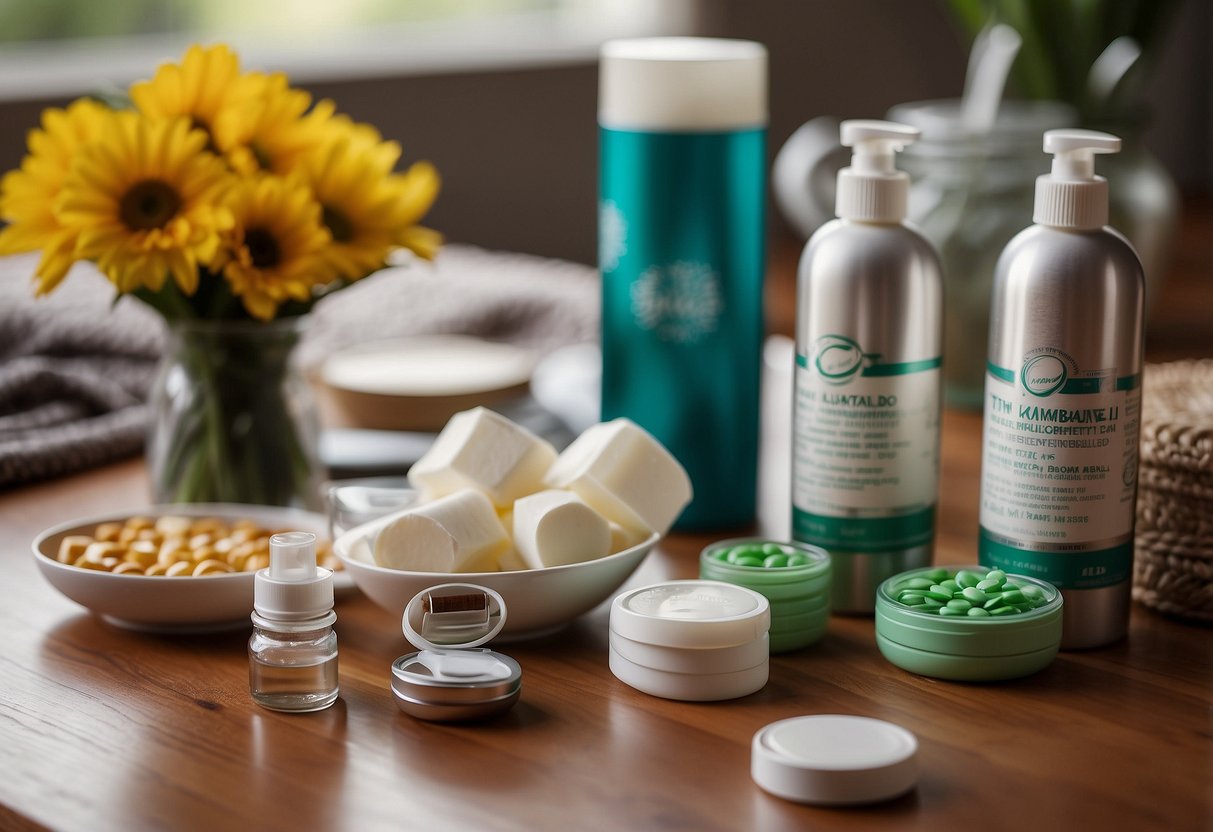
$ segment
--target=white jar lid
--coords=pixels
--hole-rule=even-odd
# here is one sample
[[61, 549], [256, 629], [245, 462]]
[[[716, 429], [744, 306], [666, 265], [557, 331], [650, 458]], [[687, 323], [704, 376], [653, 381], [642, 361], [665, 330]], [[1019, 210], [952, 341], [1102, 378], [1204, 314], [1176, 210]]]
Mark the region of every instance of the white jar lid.
[[747, 588], [713, 580], [684, 580], [659, 583], [622, 593], [613, 600], [610, 617], [610, 628], [617, 634], [641, 643], [679, 648], [717, 648], [735, 646], [762, 639], [770, 628], [770, 604], [764, 596]]
[[825, 805], [839, 805], [871, 803], [896, 797], [912, 789], [917, 783], [917, 740], [912, 733], [897, 725], [872, 718], [844, 715], [815, 715], [787, 719], [767, 725], [755, 734], [752, 745], [751, 774], [756, 783], [766, 791], [792, 801]]

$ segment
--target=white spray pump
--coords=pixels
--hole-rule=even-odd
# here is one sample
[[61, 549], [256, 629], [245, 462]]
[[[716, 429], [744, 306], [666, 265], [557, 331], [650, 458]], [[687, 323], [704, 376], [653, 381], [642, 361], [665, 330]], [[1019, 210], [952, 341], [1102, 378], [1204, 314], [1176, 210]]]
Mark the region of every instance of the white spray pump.
[[853, 148], [851, 165], [839, 171], [836, 200], [836, 213], [839, 219], [883, 223], [898, 223], [904, 220], [907, 212], [909, 176], [895, 167], [893, 155], [919, 138], [920, 130], [904, 125], [880, 120], [849, 120], [842, 123], [840, 131], [841, 144]]
[[1033, 221], [1040, 224], [1075, 230], [1091, 230], [1101, 228], [1108, 223], [1108, 180], [1095, 174], [1094, 155], [1120, 152], [1121, 140], [1113, 135], [1089, 130], [1063, 129], [1044, 133], [1043, 151], [1054, 155], [1051, 172], [1037, 178]]

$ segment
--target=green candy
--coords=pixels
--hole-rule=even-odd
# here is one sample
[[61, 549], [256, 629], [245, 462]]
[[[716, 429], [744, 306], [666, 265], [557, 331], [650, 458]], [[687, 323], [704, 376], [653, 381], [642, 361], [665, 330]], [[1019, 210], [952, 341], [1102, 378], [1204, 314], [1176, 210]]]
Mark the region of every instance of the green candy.
[[890, 593], [901, 604], [921, 612], [950, 616], [990, 617], [1022, 614], [1047, 604], [1049, 600], [1047, 592], [1037, 585], [1010, 580], [1002, 570], [992, 570], [984, 576], [969, 570], [958, 570], [953, 576], [945, 569], [933, 569], [902, 581]]
[[976, 587], [981, 578], [973, 573], [966, 570], [960, 570], [955, 577], [955, 581], [962, 588], [967, 588]]
[[988, 599], [985, 593], [972, 586], [967, 586], [961, 592], [961, 596], [973, 605], [979, 606], [984, 604]]
[[748, 554], [737, 558], [733, 561], [734, 565], [750, 567], [760, 567], [764, 566], [764, 562], [761, 557], [753, 556]]
[[722, 548], [711, 553], [711, 558], [717, 561], [724, 562], [728, 560], [731, 550], [727, 548]]
[[803, 566], [809, 563], [809, 558], [802, 553], [797, 552], [789, 555], [787, 566], [790, 567], [794, 567]]
[[767, 543], [761, 546], [762, 553], [767, 556], [776, 555], [784, 555], [788, 554], [784, 547], [776, 543]]
[[766, 568], [782, 568], [787, 566], [789, 561], [789, 556], [781, 552], [778, 552], [767, 555], [761, 564]]

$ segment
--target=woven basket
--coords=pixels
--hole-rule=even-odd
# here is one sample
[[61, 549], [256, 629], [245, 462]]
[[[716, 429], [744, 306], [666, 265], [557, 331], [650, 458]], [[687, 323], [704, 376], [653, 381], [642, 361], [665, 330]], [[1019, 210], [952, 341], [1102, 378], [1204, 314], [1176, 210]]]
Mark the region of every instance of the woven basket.
[[1147, 366], [1143, 381], [1141, 452], [1139, 471], [1133, 597], [1150, 608], [1191, 621], [1213, 623], [1213, 360], [1191, 360]]

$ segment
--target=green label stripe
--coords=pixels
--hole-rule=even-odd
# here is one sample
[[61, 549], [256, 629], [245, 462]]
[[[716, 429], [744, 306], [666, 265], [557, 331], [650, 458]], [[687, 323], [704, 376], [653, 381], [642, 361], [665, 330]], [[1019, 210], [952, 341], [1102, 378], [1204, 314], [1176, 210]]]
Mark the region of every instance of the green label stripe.
[[1002, 542], [982, 527], [979, 538], [979, 562], [982, 566], [995, 567], [1007, 572], [1041, 578], [1063, 589], [1094, 589], [1118, 584], [1130, 578], [1133, 558], [1133, 541], [1106, 549], [1084, 552], [1041, 552], [1017, 548]]
[[[1072, 378], [1067, 380], [1058, 392], [1064, 394], [1090, 394], [1099, 393], [1105, 387], [1107, 379], [1100, 377], [1093, 378]], [[1016, 384], [1016, 372], [987, 362], [987, 371], [992, 377], [1009, 384]], [[1141, 374], [1136, 374], [1116, 378], [1113, 387], [1114, 391], [1131, 391], [1140, 386]]]
[[838, 552], [873, 552], [909, 548], [930, 543], [934, 536], [935, 506], [906, 514], [876, 518], [857, 518], [826, 516], [807, 512], [793, 506], [793, 536], [796, 540], [813, 544]]
[[[920, 372], [938, 368], [942, 366], [942, 357], [894, 364], [873, 364], [863, 369], [859, 375], [867, 377], [884, 377], [902, 375]], [[810, 365], [808, 357], [797, 352], [796, 357], [796, 365], [805, 369], [809, 369]]]
[[997, 379], [1010, 384], [1015, 384], [1015, 373], [1010, 370], [996, 366], [993, 363], [987, 362], [987, 369], [988, 373]]
[[931, 359], [893, 364], [874, 364], [863, 369], [861, 375], [867, 377], [882, 377], [902, 375], [926, 371], [940, 367], [942, 363], [941, 356]]

